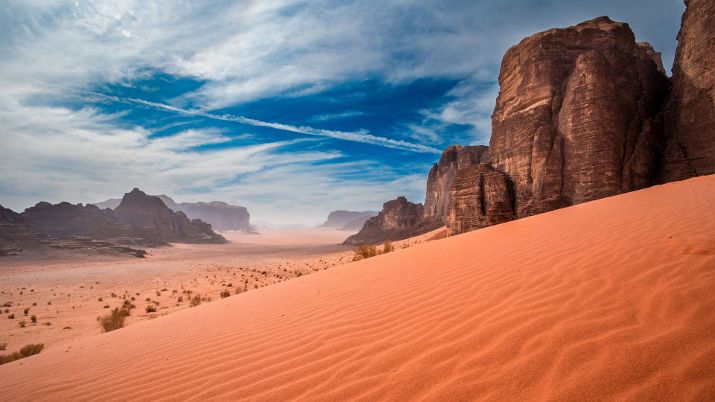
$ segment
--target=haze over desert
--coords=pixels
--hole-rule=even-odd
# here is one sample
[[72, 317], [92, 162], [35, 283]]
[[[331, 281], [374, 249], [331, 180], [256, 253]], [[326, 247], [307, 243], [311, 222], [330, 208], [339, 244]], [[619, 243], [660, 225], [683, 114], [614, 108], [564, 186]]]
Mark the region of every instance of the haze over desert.
[[157, 0], [28, 2], [11, 0], [0, 14], [0, 200], [0, 401], [715, 401], [715, 0], [429, 1], [396, 2], [304, 0], [186, 2]]

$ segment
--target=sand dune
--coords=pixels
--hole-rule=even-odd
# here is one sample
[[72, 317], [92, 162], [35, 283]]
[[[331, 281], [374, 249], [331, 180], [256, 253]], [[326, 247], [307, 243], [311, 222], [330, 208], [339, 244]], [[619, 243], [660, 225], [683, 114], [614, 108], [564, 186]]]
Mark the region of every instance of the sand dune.
[[243, 399], [254, 400], [474, 400], [712, 400], [715, 395], [715, 281], [715, 176], [708, 176], [609, 198], [437, 241], [287, 281], [87, 339], [0, 367], [1, 400], [127, 400]]

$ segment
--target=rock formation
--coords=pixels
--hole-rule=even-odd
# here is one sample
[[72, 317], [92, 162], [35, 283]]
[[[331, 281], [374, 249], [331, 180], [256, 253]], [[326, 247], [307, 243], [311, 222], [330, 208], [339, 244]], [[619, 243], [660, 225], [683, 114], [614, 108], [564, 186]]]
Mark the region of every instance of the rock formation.
[[[656, 183], [715, 173], [715, 25], [715, 2], [708, 0], [686, 0], [687, 9], [683, 17], [671, 88], [658, 53], [647, 43], [638, 43], [628, 25], [600, 17], [565, 29], [552, 29], [527, 38], [508, 50], [502, 62], [499, 78], [500, 90], [492, 117], [492, 134], [489, 147], [448, 147], [429, 173], [423, 218], [409, 230], [417, 234], [431, 222], [445, 222], [451, 235], [551, 210], [647, 187]], [[384, 223], [369, 220], [359, 235], [371, 227], [369, 239], [378, 239], [377, 231]]]
[[489, 148], [489, 162], [492, 167], [506, 174], [515, 185], [515, 215], [521, 217], [646, 187], [654, 183], [657, 176], [657, 153], [660, 143], [659, 112], [667, 96], [668, 82], [659, 65], [656, 52], [648, 44], [636, 43], [634, 36], [627, 24], [614, 22], [605, 16], [563, 29], [552, 29], [529, 37], [507, 51], [502, 63], [499, 77], [500, 89], [492, 119], [493, 130]]
[[[176, 212], [182, 212], [190, 219], [198, 219], [210, 224], [214, 230], [244, 230], [249, 231], [254, 229], [250, 223], [250, 215], [245, 207], [233, 205], [219, 201], [190, 203], [186, 202], [178, 203], [168, 196], [163, 194], [155, 197], [160, 198], [168, 208]], [[110, 199], [105, 201], [92, 204], [102, 209], [108, 208], [114, 209], [119, 206], [121, 199]]]
[[458, 145], [448, 147], [442, 154], [439, 162], [433, 165], [428, 176], [423, 219], [427, 222], [436, 221], [446, 223], [450, 198], [450, 189], [454, 180], [458, 170], [464, 169], [480, 162], [483, 155], [487, 151], [487, 146], [470, 146], [462, 147]]
[[343, 230], [356, 230], [360, 229], [366, 220], [377, 215], [379, 212], [371, 211], [357, 211], [337, 210], [329, 213], [326, 221], [320, 227], [324, 227], [340, 228]]
[[678, 46], [673, 67], [672, 92], [664, 114], [665, 118], [665, 132], [667, 140], [663, 158], [663, 181], [681, 180], [690, 177], [715, 173], [715, 3], [711, 0], [685, 0], [686, 8], [678, 37]]
[[504, 174], [496, 171], [486, 164], [478, 164], [460, 170], [450, 190], [450, 200], [447, 226], [449, 235], [462, 233], [472, 230], [502, 223], [514, 219], [513, 198], [510, 182]]
[[136, 188], [129, 193], [125, 194], [120, 204], [114, 211], [119, 221], [141, 230], [146, 237], [158, 239], [165, 242], [210, 243], [222, 243], [226, 241], [223, 237], [213, 232], [210, 225], [198, 219], [190, 220], [183, 212], [175, 212], [168, 208], [160, 198], [148, 195]]
[[424, 232], [423, 223], [423, 205], [409, 202], [405, 197], [399, 197], [396, 199], [384, 203], [383, 208], [378, 215], [367, 220], [362, 228], [358, 233], [347, 238], [344, 244], [352, 244], [350, 245], [377, 243], [387, 240], [398, 240], [407, 238]]

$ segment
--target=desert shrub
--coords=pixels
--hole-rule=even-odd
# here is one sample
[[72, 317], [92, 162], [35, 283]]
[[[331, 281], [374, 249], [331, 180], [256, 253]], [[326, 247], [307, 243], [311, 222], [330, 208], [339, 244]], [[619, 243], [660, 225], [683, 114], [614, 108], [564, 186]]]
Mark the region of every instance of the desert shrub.
[[31, 317], [31, 321], [34, 325], [35, 324], [37, 323], [37, 319], [35, 315], [32, 315]]
[[221, 298], [225, 298], [230, 296], [231, 295], [229, 291], [227, 290], [223, 290], [220, 294]]
[[118, 329], [122, 328], [125, 324], [125, 318], [130, 315], [130, 310], [122, 308], [123, 309], [115, 308], [108, 314], [99, 318], [99, 322], [104, 332], [109, 332]]
[[25, 328], [26, 326], [26, 322], [23, 320], [19, 322], [19, 326], [22, 328]]
[[15, 317], [14, 313], [8, 315], [8, 319], [14, 319]]
[[378, 255], [378, 251], [376, 245], [359, 245], [354, 248], [354, 256], [353, 260], [355, 261], [373, 257]]
[[157, 311], [157, 309], [155, 305], [150, 305], [152, 304], [148, 305], [147, 305], [145, 309], [146, 313], [152, 313]]
[[2, 342], [4, 343], [0, 343], [0, 351], [2, 351], [6, 350], [7, 344], [7, 343]]
[[394, 251], [394, 245], [388, 240], [387, 240], [383, 243], [383, 247], [382, 254], [388, 253]]
[[191, 299], [190, 306], [193, 307], [200, 305], [202, 301], [200, 296], [198, 294]]
[[0, 355], [0, 364], [4, 364], [40, 353], [43, 350], [44, 346], [43, 344], [29, 344], [21, 348], [19, 352], [14, 352], [8, 355]]
[[24, 315], [27, 316], [29, 312], [30, 309], [29, 308], [25, 308], [24, 311]]
[[183, 302], [183, 296], [179, 296], [177, 300], [178, 303], [179, 301], [179, 303]]

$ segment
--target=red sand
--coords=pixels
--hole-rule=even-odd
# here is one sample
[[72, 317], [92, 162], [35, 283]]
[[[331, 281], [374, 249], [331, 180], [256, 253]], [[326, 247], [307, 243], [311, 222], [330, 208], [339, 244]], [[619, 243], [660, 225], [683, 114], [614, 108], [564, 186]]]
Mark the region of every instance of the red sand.
[[272, 400], [324, 400], [347, 399], [376, 400], [714, 400], [715, 391], [715, 175], [657, 187], [581, 205], [418, 246], [284, 282], [82, 340], [0, 367], [0, 400], [249, 399]]

